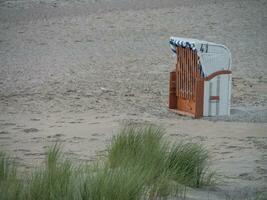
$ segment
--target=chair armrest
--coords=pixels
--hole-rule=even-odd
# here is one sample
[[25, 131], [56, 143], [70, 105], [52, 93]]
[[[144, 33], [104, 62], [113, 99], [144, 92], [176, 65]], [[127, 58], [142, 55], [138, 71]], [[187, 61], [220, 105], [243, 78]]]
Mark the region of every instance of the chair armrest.
[[219, 75], [227, 74], [231, 74], [233, 72], [229, 70], [221, 70], [216, 72], [215, 72], [204, 78], [204, 81], [208, 81]]

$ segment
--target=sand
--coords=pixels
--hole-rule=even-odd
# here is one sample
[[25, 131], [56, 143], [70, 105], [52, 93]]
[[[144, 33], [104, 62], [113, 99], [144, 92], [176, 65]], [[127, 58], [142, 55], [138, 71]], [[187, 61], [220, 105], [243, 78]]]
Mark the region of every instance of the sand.
[[[44, 156], [44, 147], [57, 141], [61, 142], [68, 153], [73, 155], [74, 159], [90, 161], [105, 151], [105, 146], [118, 129], [123, 120], [145, 121], [162, 125], [167, 131], [168, 138], [173, 141], [185, 138], [203, 143], [210, 151], [211, 166], [218, 171], [221, 182], [215, 189], [205, 189], [193, 191], [190, 197], [197, 199], [225, 199], [225, 192], [256, 190], [267, 191], [267, 59], [267, 1], [247, 1], [229, 0], [225, 1], [207, 0], [148, 0], [144, 1], [130, 0], [78, 0], [72, 1], [62, 0], [54, 1], [26, 0], [16, 1], [0, 0], [0, 148], [7, 151], [17, 159], [22, 167], [29, 168], [39, 164]], [[168, 40], [170, 36], [191, 37], [224, 44], [231, 50], [233, 59], [233, 87], [231, 117], [207, 118], [199, 120], [179, 116], [168, 111], [168, 88], [169, 72], [174, 68], [175, 58], [169, 49]]]

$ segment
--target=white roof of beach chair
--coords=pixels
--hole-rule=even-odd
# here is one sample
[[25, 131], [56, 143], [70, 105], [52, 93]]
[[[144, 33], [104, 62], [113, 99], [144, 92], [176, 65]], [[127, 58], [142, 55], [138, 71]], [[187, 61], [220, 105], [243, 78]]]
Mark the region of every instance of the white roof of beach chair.
[[223, 45], [210, 42], [198, 40], [197, 39], [185, 38], [175, 37], [171, 37], [170, 40], [170, 45], [172, 50], [176, 53], [176, 47], [179, 46], [186, 48], [190, 48], [195, 51], [197, 51], [204, 76], [207, 76], [217, 71], [222, 70], [231, 70], [231, 54], [229, 50], [226, 46]]

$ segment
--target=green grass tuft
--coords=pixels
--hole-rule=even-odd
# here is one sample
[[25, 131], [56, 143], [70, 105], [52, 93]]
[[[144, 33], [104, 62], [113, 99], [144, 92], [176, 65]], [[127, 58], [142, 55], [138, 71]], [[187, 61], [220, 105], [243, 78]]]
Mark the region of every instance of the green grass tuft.
[[22, 184], [20, 180], [18, 179], [17, 174], [17, 169], [16, 164], [13, 159], [12, 159], [5, 154], [4, 152], [0, 152], [0, 199], [6, 200], [11, 199], [20, 199], [20, 195], [22, 192]]
[[44, 168], [38, 169], [33, 172], [29, 180], [28, 190], [26, 193], [28, 199], [38, 199], [43, 200], [48, 199], [52, 200], [55, 199], [71, 199], [73, 189], [72, 185], [73, 181], [76, 171], [72, 164], [72, 162], [68, 159], [64, 158], [60, 148], [58, 144], [53, 145], [55, 146], [50, 147], [47, 153], [46, 160], [46, 164]]
[[208, 153], [206, 149], [199, 144], [184, 141], [173, 145], [169, 144], [164, 137], [165, 132], [161, 128], [151, 125], [135, 126], [135, 125], [125, 126], [118, 135], [114, 136], [108, 149], [108, 162], [111, 167], [121, 166], [120, 167], [129, 165], [132, 166], [142, 166], [147, 175], [148, 182], [155, 182], [158, 177], [164, 176], [181, 184], [193, 187], [200, 187], [204, 185], [209, 185], [213, 183], [214, 173], [208, 171]]
[[91, 167], [88, 173], [86, 173], [86, 178], [81, 188], [81, 195], [82, 199], [105, 200], [126, 200], [124, 199], [131, 200], [138, 200], [142, 198], [145, 189], [144, 184], [144, 180], [142, 176], [140, 176], [139, 172], [133, 168], [121, 168], [111, 169], [104, 166], [95, 166]]
[[147, 165], [151, 167], [157, 165], [157, 169], [158, 168], [164, 167], [165, 153], [164, 151], [167, 145], [163, 139], [164, 131], [157, 127], [149, 125], [147, 126], [137, 126], [133, 125], [122, 128], [119, 134], [113, 137], [111, 143], [108, 148], [108, 161], [111, 167], [121, 166], [128, 165], [137, 165], [141, 163], [145, 168]]
[[173, 179], [183, 184], [193, 187], [200, 187], [204, 185], [211, 185], [213, 182], [215, 173], [209, 172], [208, 165], [208, 153], [206, 149], [202, 146], [198, 144], [189, 142], [180, 142], [180, 143], [173, 145], [168, 155], [167, 166], [172, 173]]
[[183, 142], [172, 145], [164, 138], [165, 131], [157, 126], [149, 125], [136, 125], [132, 124], [123, 127], [117, 136], [113, 137], [109, 145], [106, 157], [101, 161], [88, 166], [84, 165], [77, 166], [62, 153], [60, 145], [56, 144], [49, 148], [46, 155], [44, 166], [38, 167], [28, 176], [18, 176], [16, 165], [10, 158], [3, 153], [0, 153], [0, 199], [13, 200], [17, 199], [38, 200], [112, 200], [142, 200], [173, 199], [173, 197], [185, 197], [186, 186], [199, 187], [210, 183], [213, 176], [208, 169], [208, 154], [205, 148], [198, 144]]

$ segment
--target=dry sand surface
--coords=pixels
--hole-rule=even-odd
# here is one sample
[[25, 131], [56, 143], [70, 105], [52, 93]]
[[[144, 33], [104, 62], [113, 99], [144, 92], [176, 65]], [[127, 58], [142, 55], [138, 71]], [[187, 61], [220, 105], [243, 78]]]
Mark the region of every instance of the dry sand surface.
[[[147, 0], [143, 1], [133, 0], [23, 0], [19, 1], [7, 0], [0, 0], [0, 148], [6, 150], [16, 157], [22, 167], [29, 168], [40, 163], [44, 155], [44, 147], [59, 140], [63, 145], [66, 151], [73, 155], [74, 159], [83, 160], [94, 160], [97, 155], [105, 152], [105, 145], [116, 131], [123, 120], [144, 121], [162, 125], [167, 131], [170, 140], [175, 141], [184, 138], [203, 143], [210, 151], [212, 168], [218, 171], [220, 182], [216, 188], [208, 188], [192, 191], [189, 196], [194, 199], [225, 199], [225, 193], [236, 191], [252, 191], [256, 190], [267, 191], [267, 27], [267, 4], [266, 0], [258, 1], [227, 0], [223, 1], [209, 0]], [[231, 49], [233, 60], [233, 85], [231, 117], [195, 120], [170, 113], [167, 108], [169, 72], [174, 68], [175, 58], [169, 50], [168, 41], [170, 36], [192, 37], [224, 44]]]

